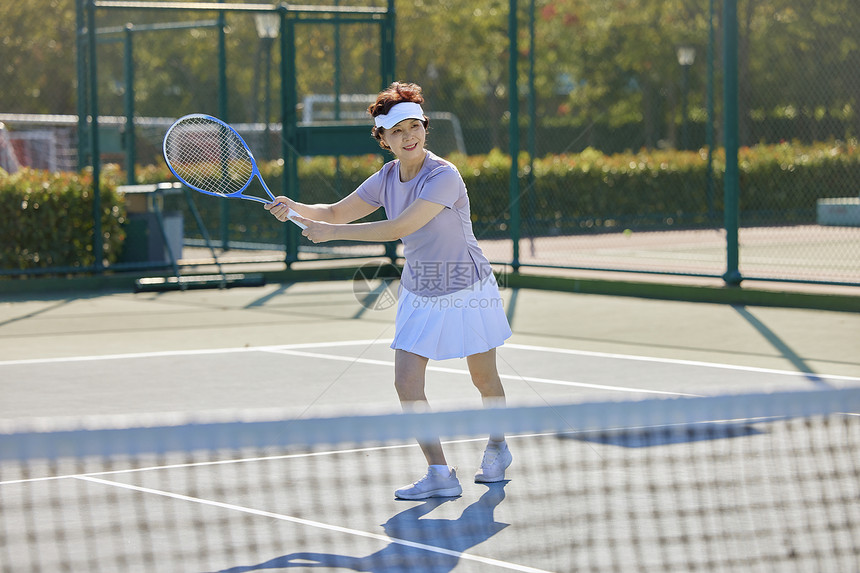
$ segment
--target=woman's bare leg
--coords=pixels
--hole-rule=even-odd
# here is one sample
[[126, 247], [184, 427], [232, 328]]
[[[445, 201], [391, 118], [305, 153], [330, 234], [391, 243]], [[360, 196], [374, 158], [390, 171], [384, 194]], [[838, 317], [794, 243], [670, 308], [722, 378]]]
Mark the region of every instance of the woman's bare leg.
[[[395, 352], [395, 386], [404, 411], [412, 411], [418, 409], [428, 409], [428, 403], [425, 392], [425, 375], [428, 359], [424, 357], [399, 349]], [[428, 465], [447, 465], [446, 459], [440, 441], [437, 439], [429, 441], [419, 441], [419, 445], [426, 458]]]
[[[467, 356], [467, 363], [473, 383], [481, 394], [485, 407], [504, 407], [506, 402], [505, 392], [496, 366], [496, 349], [494, 348], [483, 353]], [[504, 441], [504, 435], [500, 433], [489, 436], [492, 441]]]

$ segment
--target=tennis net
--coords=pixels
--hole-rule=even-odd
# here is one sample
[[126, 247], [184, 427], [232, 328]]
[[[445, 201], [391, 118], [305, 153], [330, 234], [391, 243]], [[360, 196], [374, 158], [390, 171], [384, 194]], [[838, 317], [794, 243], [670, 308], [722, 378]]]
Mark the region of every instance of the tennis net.
[[[112, 571], [241, 572], [262, 570], [453, 571], [857, 571], [860, 548], [860, 389], [727, 396], [289, 420], [265, 412], [227, 420], [218, 413], [192, 420], [103, 418], [77, 421], [0, 422], [0, 571]], [[442, 437], [450, 464], [460, 466], [462, 497], [396, 502], [392, 490], [420, 477], [426, 468], [414, 438]], [[488, 432], [505, 431], [515, 460], [504, 481], [496, 484], [472, 484]]]

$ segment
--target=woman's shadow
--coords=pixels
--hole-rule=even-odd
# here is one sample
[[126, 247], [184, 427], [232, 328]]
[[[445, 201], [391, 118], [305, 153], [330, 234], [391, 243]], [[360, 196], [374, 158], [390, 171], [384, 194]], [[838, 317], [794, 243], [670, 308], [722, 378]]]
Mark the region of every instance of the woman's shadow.
[[488, 539], [509, 525], [495, 521], [493, 513], [505, 496], [504, 488], [507, 481], [483, 485], [488, 489], [479, 499], [464, 509], [460, 517], [456, 519], [425, 519], [425, 516], [444, 503], [449, 502], [452, 498], [432, 498], [397, 514], [384, 523], [383, 527], [391, 542], [379, 551], [363, 557], [331, 553], [299, 552], [288, 554], [253, 566], [239, 566], [223, 570], [218, 573], [241, 573], [271, 569], [298, 567], [305, 568], [326, 567], [378, 573], [392, 573], [418, 570], [436, 573], [450, 572], [457, 564], [462, 553]]

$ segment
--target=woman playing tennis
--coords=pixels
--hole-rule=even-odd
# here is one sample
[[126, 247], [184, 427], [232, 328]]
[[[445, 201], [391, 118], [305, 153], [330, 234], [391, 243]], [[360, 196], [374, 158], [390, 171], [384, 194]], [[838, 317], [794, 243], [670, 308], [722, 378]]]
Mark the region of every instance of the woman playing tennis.
[[[420, 105], [424, 102], [420, 85], [396, 82], [379, 94], [368, 110], [374, 121], [373, 136], [395, 156], [347, 197], [334, 204], [305, 205], [280, 196], [265, 208], [281, 221], [286, 221], [290, 207], [302, 217], [293, 219], [307, 226], [301, 233], [315, 243], [337, 240], [380, 242], [402, 240], [405, 258], [395, 323], [395, 387], [404, 410], [426, 405], [425, 376], [427, 361], [466, 357], [473, 383], [480, 392], [485, 406], [504, 406], [505, 394], [497, 369], [495, 349], [511, 335], [494, 275], [474, 236], [470, 216], [470, 204], [465, 185], [456, 167], [423, 147], [429, 122]], [[394, 492], [397, 498], [410, 500], [461, 495], [462, 489], [454, 469], [448, 466], [440, 441], [419, 442], [429, 466], [425, 477]], [[512, 458], [503, 435], [490, 436], [475, 482], [501, 482]], [[383, 206], [388, 220], [349, 224], [373, 212]]]

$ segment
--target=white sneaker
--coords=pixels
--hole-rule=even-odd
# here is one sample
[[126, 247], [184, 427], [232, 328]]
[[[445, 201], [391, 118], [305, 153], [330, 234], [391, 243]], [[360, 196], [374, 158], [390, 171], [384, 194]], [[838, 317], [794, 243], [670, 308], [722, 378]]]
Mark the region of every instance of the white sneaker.
[[410, 485], [400, 488], [395, 491], [395, 497], [400, 499], [411, 500], [417, 500], [435, 497], [455, 497], [461, 495], [462, 489], [455, 470], [451, 468], [449, 476], [443, 475], [432, 469], [428, 468], [427, 474], [419, 480]]
[[489, 446], [485, 449], [480, 468], [475, 475], [475, 482], [480, 483], [487, 483], [498, 482], [504, 480], [505, 472], [506, 468], [512, 463], [512, 456], [509, 450], [506, 441], [498, 448]]

